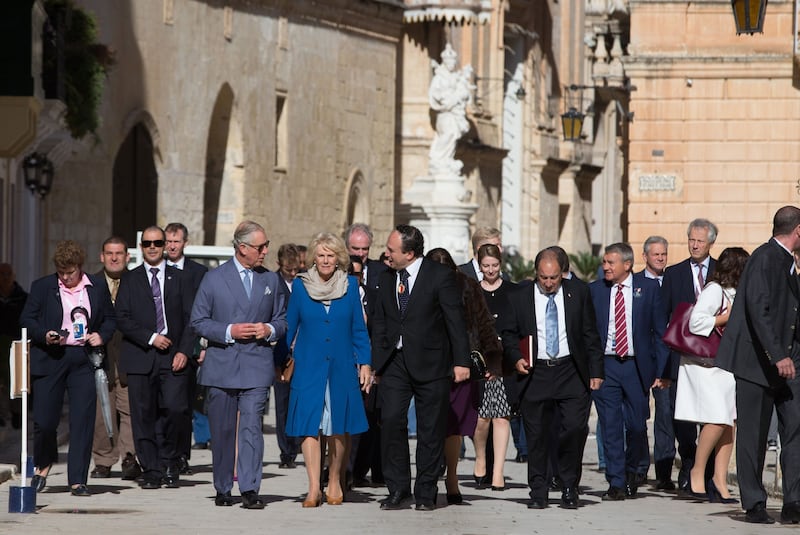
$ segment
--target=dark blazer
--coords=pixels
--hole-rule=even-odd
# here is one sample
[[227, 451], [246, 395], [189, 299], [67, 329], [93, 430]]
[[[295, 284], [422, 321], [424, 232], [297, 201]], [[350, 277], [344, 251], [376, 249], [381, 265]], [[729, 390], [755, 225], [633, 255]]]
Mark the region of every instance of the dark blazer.
[[[46, 340], [46, 332], [53, 330], [58, 331], [62, 328], [63, 312], [57, 275], [51, 274], [33, 282], [32, 286], [20, 318], [20, 325], [28, 329], [28, 335], [32, 341], [30, 358], [31, 364], [30, 375], [39, 376], [46, 375], [55, 370], [55, 362], [64, 356], [64, 345], [47, 345]], [[87, 289], [91, 310], [88, 328], [89, 332], [98, 332], [104, 343], [110, 342], [116, 327], [115, 312], [105, 280], [94, 275], [87, 274], [91, 284]]]
[[786, 385], [785, 379], [779, 377], [774, 363], [786, 357], [795, 357], [800, 351], [795, 339], [798, 314], [799, 293], [797, 277], [790, 274], [793, 258], [787, 251], [773, 239], [756, 249], [748, 260], [738, 286], [735, 300], [715, 361], [717, 366], [733, 373], [737, 377], [767, 387], [779, 388]]
[[372, 321], [372, 338], [373, 366], [380, 375], [389, 364], [401, 335], [403, 339], [403, 351], [409, 374], [414, 381], [426, 382], [452, 375], [452, 366], [470, 367], [470, 350], [462, 301], [462, 292], [456, 280], [456, 275], [450, 268], [424, 258], [411, 292], [405, 317], [401, 318], [397, 301], [395, 272], [388, 270], [381, 275]]
[[[562, 287], [567, 339], [572, 357], [581, 380], [589, 391], [590, 378], [604, 378], [603, 351], [597, 329], [594, 307], [590, 297], [589, 288], [583, 281], [563, 280]], [[520, 340], [529, 335], [533, 335], [534, 345], [534, 369], [537, 361], [535, 357], [538, 347], [538, 341], [534, 299], [537, 286], [533, 284], [509, 293], [514, 319], [512, 323], [515, 328], [504, 330], [502, 335], [507, 364], [513, 368], [522, 357], [519, 347]]]
[[125, 373], [146, 374], [152, 370], [156, 355], [161, 354], [173, 356], [178, 352], [184, 353], [187, 357], [191, 357], [194, 346], [194, 332], [189, 323], [194, 293], [190, 281], [181, 270], [170, 266], [165, 267], [163, 296], [165, 315], [168, 330], [167, 337], [173, 342], [166, 352], [162, 352], [149, 345], [149, 340], [156, 331], [156, 320], [155, 305], [150, 284], [149, 265], [143, 264], [123, 274], [115, 303], [118, 319], [118, 327], [123, 336], [119, 365], [119, 370]]
[[[696, 300], [694, 288], [694, 276], [691, 267], [691, 259], [688, 258], [679, 263], [666, 268], [661, 288], [662, 298], [668, 319], [679, 303], [686, 302], [694, 304]], [[671, 351], [669, 364], [668, 377], [673, 380], [677, 380], [680, 358], [680, 353]], [[716, 260], [710, 257], [706, 281], [715, 271]]]
[[[661, 289], [656, 281], [638, 274], [633, 274], [632, 332], [634, 359], [643, 390], [647, 392], [656, 378], [666, 378], [669, 351], [662, 339], [667, 323], [667, 315], [661, 299]], [[600, 336], [601, 348], [605, 351], [608, 335], [611, 290], [612, 284], [604, 280], [597, 280], [588, 284], [596, 313], [597, 330]]]
[[191, 287], [193, 291], [193, 296], [195, 295], [205, 274], [208, 272], [208, 268], [204, 265], [185, 257], [183, 271], [189, 279]]
[[387, 265], [380, 261], [368, 259], [366, 264], [367, 266], [367, 277], [364, 282], [365, 294], [365, 311], [367, 315], [368, 330], [371, 328], [371, 319], [374, 314], [374, 306], [377, 296], [380, 280], [382, 274], [390, 271], [394, 273]]

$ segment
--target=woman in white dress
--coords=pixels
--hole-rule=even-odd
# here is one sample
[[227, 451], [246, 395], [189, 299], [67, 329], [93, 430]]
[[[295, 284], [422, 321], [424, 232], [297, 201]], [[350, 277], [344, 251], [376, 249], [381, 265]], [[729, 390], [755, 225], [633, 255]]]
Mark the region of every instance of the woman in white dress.
[[[730, 495], [727, 486], [727, 471], [732, 452], [734, 427], [736, 416], [735, 393], [735, 380], [731, 373], [714, 366], [713, 361], [684, 355], [681, 359], [678, 378], [675, 411], [675, 418], [703, 424], [698, 439], [695, 462], [691, 470], [690, 491], [692, 496], [714, 502], [737, 503]], [[709, 337], [715, 329], [723, 329], [728, 320], [738, 284], [749, 255], [743, 248], [734, 247], [724, 249], [717, 261], [715, 270], [700, 294], [691, 314], [689, 328], [692, 334]], [[713, 478], [704, 482], [706, 466], [712, 451], [716, 452]]]

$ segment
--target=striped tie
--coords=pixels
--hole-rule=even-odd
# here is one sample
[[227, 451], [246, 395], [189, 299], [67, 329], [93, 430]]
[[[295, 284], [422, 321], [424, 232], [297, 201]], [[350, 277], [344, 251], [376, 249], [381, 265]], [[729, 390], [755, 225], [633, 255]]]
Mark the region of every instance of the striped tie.
[[150, 270], [152, 274], [151, 289], [155, 305], [156, 319], [156, 329], [159, 334], [163, 333], [165, 327], [165, 323], [162, 302], [162, 295], [158, 279], [159, 268], [151, 268]]
[[624, 356], [628, 354], [628, 344], [627, 329], [625, 317], [625, 303], [622, 284], [618, 284], [614, 310], [615, 324], [615, 336], [616, 344], [615, 351], [617, 355]]

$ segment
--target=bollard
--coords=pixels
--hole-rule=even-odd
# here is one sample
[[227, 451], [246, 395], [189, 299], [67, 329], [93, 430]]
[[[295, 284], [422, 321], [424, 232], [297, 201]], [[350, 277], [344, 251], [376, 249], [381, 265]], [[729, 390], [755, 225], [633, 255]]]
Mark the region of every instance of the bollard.
[[30, 486], [9, 486], [9, 502], [8, 513], [35, 513], [36, 509], [36, 493], [34, 487]]

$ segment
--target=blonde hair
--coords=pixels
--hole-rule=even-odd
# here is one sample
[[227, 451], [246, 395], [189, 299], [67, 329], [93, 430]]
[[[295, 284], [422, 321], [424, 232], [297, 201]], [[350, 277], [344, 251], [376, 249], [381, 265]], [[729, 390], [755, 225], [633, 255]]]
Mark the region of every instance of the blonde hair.
[[313, 260], [316, 256], [318, 247], [323, 247], [331, 251], [335, 254], [337, 262], [337, 268], [345, 272], [349, 269], [350, 259], [343, 240], [334, 234], [329, 232], [322, 232], [315, 235], [309, 243], [308, 250]]

